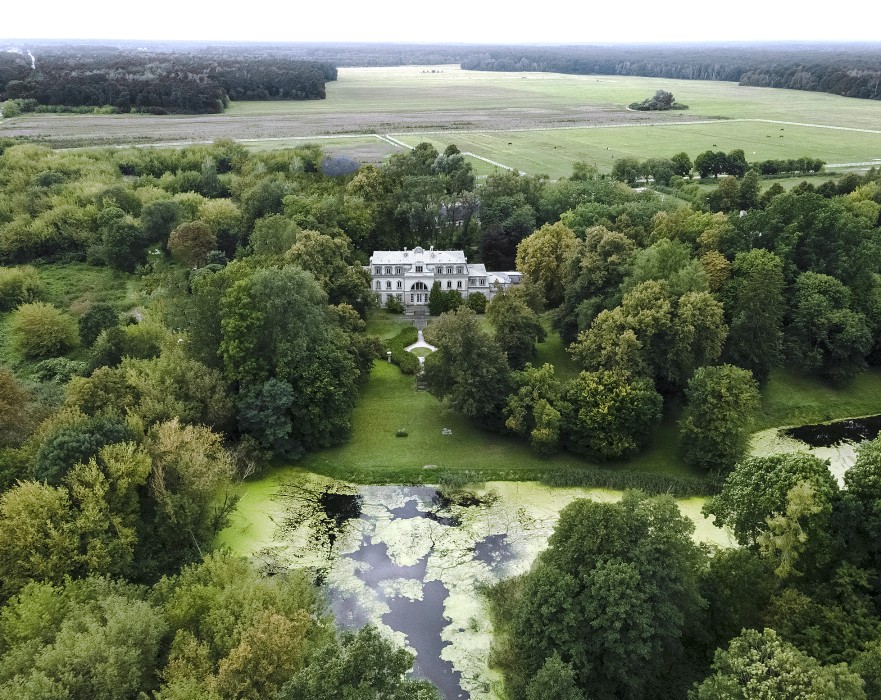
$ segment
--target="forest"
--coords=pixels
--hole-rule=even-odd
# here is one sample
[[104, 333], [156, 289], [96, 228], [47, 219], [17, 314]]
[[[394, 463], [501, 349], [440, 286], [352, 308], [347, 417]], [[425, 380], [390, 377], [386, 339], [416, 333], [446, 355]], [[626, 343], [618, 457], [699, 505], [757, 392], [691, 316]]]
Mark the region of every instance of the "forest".
[[[348, 440], [356, 405], [389, 344], [367, 332], [368, 320], [400, 309], [380, 309], [364, 265], [372, 251], [421, 246], [462, 250], [491, 269], [522, 271], [525, 282], [480, 305], [434, 289], [426, 337], [438, 350], [426, 358], [424, 382], [441, 405], [488, 431], [511, 435], [542, 456], [562, 451], [600, 463], [638, 455], [672, 406], [683, 408], [673, 430], [716, 523], [729, 527], [739, 546], [718, 550], [693, 544], [692, 529], [666, 494], [674, 481], [631, 472], [633, 491], [617, 503], [577, 501], [564, 511], [548, 547], [529, 571], [489, 591], [497, 631], [493, 654], [511, 700], [606, 698], [881, 698], [881, 441], [867, 443], [840, 485], [823, 461], [807, 455], [746, 456], [747, 438], [768, 378], [782, 366], [840, 387], [881, 361], [881, 171], [807, 180], [790, 190], [765, 182], [743, 153], [671, 154], [665, 186], [637, 161], [640, 192], [582, 162], [562, 180], [499, 171], [480, 183], [455, 145], [440, 152], [426, 142], [377, 166], [345, 167], [313, 145], [254, 154], [232, 140], [181, 149], [60, 150], [6, 139], [0, 152], [0, 697], [183, 700], [379, 698], [431, 700], [440, 696], [430, 684], [406, 674], [413, 657], [370, 628], [340, 633], [312, 577], [296, 570], [266, 571], [215, 546], [235, 509], [237, 484]], [[578, 371], [559, 377], [553, 364], [534, 365], [536, 343], [548, 333], [560, 334]], [[708, 195], [697, 179], [718, 185]], [[695, 173], [709, 157], [715, 169]]]
[[93, 46], [62, 46], [33, 46], [39, 57], [32, 62], [30, 56], [8, 52], [0, 53], [0, 100], [15, 100], [21, 111], [62, 111], [67, 108], [103, 108], [122, 113], [132, 111], [158, 114], [222, 112], [230, 100], [291, 100], [324, 99], [326, 81], [336, 80], [336, 68], [330, 64], [261, 53], [259, 49], [234, 51], [160, 52]]
[[680, 79], [733, 81], [745, 86], [768, 87], [824, 92], [850, 97], [881, 100], [881, 49], [876, 45], [866, 45], [858, 52], [835, 46], [788, 45], [772, 46], [729, 45], [713, 46], [697, 45], [533, 47], [502, 47], [470, 55], [461, 61], [462, 69], [525, 72], [553, 72], [592, 75], [624, 75]]

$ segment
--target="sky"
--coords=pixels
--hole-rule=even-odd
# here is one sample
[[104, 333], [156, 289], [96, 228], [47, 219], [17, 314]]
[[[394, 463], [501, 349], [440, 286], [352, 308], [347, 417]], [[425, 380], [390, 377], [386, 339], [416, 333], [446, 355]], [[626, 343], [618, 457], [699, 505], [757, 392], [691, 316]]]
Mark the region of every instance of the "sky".
[[0, 13], [0, 38], [35, 39], [39, 38], [234, 41], [309, 41], [435, 43], [578, 43], [748, 41], [881, 41], [878, 24], [881, 14], [877, 0], [853, 0], [840, 6], [821, 3], [796, 5], [772, 0], [740, 0], [726, 3], [689, 0], [662, 3], [657, 0], [606, 0], [596, 3], [574, 0], [511, 1], [449, 0], [433, 3], [422, 0], [334, 0], [330, 2], [253, 0], [248, 2], [167, 0], [152, 0], [146, 3], [124, 3], [117, 0], [45, 0], [39, 3], [5, 2]]

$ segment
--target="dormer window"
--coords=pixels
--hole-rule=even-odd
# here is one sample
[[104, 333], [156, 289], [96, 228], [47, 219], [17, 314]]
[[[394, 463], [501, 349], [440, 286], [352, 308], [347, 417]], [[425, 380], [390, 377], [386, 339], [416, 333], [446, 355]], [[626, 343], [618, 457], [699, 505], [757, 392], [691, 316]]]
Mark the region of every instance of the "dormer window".
[[403, 269], [401, 266], [397, 266], [396, 268], [395, 266], [395, 273], [396, 275], [400, 275], [403, 273]]
[[423, 272], [423, 266], [421, 265], [416, 265], [415, 270], [418, 274], [419, 273]]
[[460, 274], [459, 275], [463, 274], [464, 269], [463, 266], [457, 266], [456, 270], [456, 274]]
[[376, 266], [374, 269], [374, 274], [377, 275], [381, 275], [382, 273], [382, 267], [380, 266]]
[[448, 266], [446, 269], [446, 274], [450, 274], [449, 275], [453, 274], [453, 268], [452, 266]]
[[385, 274], [387, 275], [391, 275], [392, 273], [392, 268], [391, 266], [387, 266], [386, 268], [385, 266]]

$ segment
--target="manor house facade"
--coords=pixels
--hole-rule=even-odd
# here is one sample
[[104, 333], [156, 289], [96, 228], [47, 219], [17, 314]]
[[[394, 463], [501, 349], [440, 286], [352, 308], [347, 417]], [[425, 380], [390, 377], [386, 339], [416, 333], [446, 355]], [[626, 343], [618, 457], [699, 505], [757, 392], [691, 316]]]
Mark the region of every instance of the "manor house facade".
[[489, 301], [498, 290], [520, 282], [520, 272], [488, 272], [483, 264], [469, 264], [463, 251], [442, 251], [417, 247], [411, 250], [395, 251], [375, 251], [370, 259], [369, 270], [371, 274], [373, 291], [378, 295], [380, 304], [385, 305], [390, 298], [395, 298], [408, 309], [428, 304], [429, 292], [437, 281], [443, 291], [456, 290], [465, 298], [471, 294], [483, 294]]

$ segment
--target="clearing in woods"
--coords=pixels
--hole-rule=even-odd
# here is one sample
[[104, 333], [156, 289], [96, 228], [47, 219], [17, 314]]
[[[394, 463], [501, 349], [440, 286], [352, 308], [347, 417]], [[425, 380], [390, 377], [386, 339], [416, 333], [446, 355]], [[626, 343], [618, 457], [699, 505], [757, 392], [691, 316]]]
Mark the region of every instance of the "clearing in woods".
[[[234, 102], [224, 114], [179, 116], [27, 114], [0, 122], [0, 136], [27, 136], [55, 147], [138, 144], [177, 145], [232, 137], [255, 149], [286, 148], [310, 141], [321, 143], [329, 152], [350, 154], [366, 162], [381, 160], [399, 147], [379, 136], [391, 135], [410, 146], [427, 139], [440, 148], [454, 142], [463, 150], [529, 173], [546, 173], [553, 177], [569, 174], [573, 161], [589, 160], [607, 172], [617, 157], [666, 157], [683, 150], [693, 157], [703, 150], [744, 149], [749, 160], [811, 156], [833, 163], [881, 163], [881, 102], [811, 92], [739, 86], [733, 83], [616, 76], [584, 76], [547, 73], [502, 73], [463, 71], [454, 65], [339, 69], [339, 81], [327, 83], [327, 99], [301, 102]], [[625, 105], [649, 96], [659, 89], [669, 90], [690, 110], [665, 112], [630, 112]], [[496, 166], [474, 159], [477, 174], [492, 172]]]

